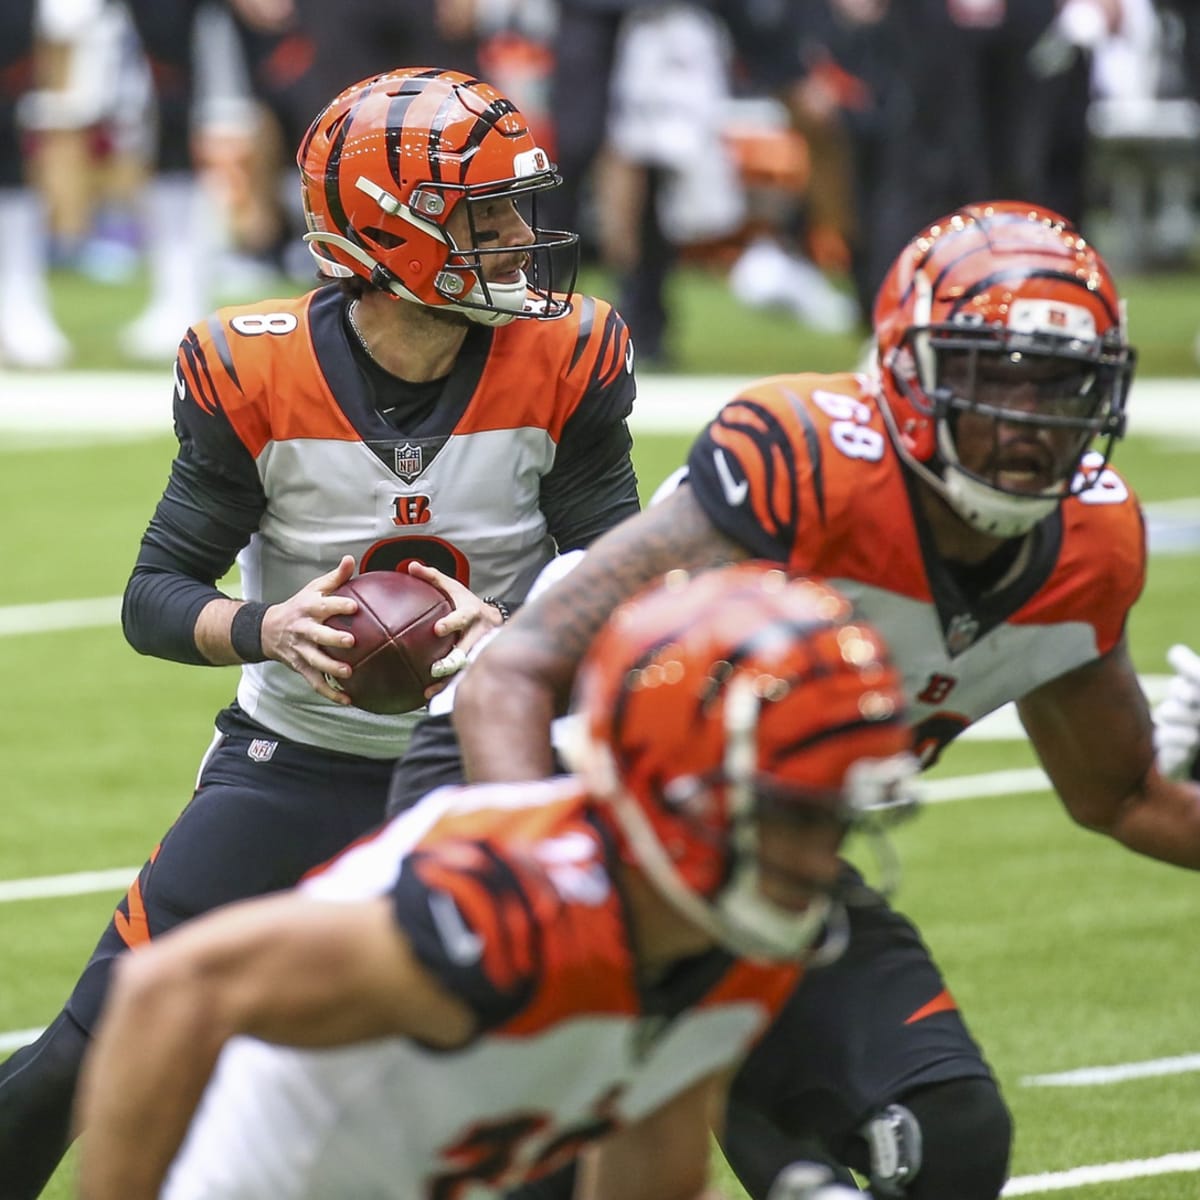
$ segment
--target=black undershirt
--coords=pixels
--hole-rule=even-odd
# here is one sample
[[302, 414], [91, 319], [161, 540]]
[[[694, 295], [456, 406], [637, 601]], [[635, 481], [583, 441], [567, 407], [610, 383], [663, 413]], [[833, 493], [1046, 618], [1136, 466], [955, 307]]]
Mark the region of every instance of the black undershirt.
[[429, 415], [440, 399], [448, 379], [448, 374], [433, 380], [417, 382], [402, 379], [383, 368], [371, 355], [363, 344], [350, 320], [348, 304], [344, 321], [352, 354], [368, 388], [373, 404], [385, 421], [399, 432], [414, 428]]
[[967, 598], [981, 596], [995, 587], [1004, 577], [1011, 568], [1021, 550], [1025, 539], [1019, 537], [1005, 542], [990, 555], [980, 562], [970, 563], [944, 559], [944, 567]]

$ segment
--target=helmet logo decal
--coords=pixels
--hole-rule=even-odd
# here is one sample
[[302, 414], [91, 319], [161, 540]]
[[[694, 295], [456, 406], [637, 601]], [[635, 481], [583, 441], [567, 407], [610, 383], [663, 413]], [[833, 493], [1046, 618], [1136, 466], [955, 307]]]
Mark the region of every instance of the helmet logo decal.
[[549, 157], [544, 149], [535, 147], [529, 150], [516, 154], [513, 159], [513, 175], [518, 178], [522, 178], [547, 172], [552, 169]]
[[1097, 337], [1096, 323], [1093, 314], [1085, 307], [1060, 300], [1026, 298], [1014, 301], [1009, 312], [1007, 326], [1012, 331], [1020, 333], [1037, 333], [1041, 332], [1093, 342]]

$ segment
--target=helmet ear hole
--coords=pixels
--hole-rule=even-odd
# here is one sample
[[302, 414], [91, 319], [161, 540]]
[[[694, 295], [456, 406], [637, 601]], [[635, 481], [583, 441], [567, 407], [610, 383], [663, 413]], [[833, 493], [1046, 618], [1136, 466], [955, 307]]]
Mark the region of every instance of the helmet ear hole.
[[406, 239], [393, 232], [374, 226], [369, 226], [362, 229], [362, 234], [384, 248], [390, 250], [406, 244]]

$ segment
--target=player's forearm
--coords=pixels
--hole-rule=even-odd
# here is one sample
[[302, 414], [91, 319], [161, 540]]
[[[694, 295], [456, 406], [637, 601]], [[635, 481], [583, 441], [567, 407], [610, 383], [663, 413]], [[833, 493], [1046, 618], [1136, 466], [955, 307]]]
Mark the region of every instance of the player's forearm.
[[122, 606], [122, 625], [125, 636], [130, 645], [141, 654], [194, 665], [211, 665], [211, 660], [204, 657], [196, 643], [194, 633], [197, 621], [203, 609], [215, 599], [226, 599], [214, 585], [173, 570], [139, 564], [135, 568], [125, 589]]
[[198, 651], [211, 665], [234, 665], [249, 661], [262, 661], [261, 620], [255, 621], [256, 611], [248, 608], [239, 622], [239, 631], [235, 637], [235, 619], [244, 607], [243, 602], [226, 598], [211, 600], [201, 611], [194, 626], [193, 637]]
[[211, 1010], [205, 1001], [202, 988], [162, 979], [148, 981], [133, 962], [139, 955], [126, 956], [96, 1038], [86, 1060], [78, 1101], [78, 1125], [85, 1131], [80, 1158], [80, 1194], [83, 1200], [155, 1200], [178, 1150], [225, 1038], [213, 1027]]
[[484, 650], [463, 677], [456, 696], [453, 717], [467, 779], [473, 782], [517, 781], [545, 778], [556, 771], [549, 732], [557, 710], [553, 688], [521, 667], [519, 655], [514, 657], [506, 634]]
[[1141, 789], [1127, 800], [1106, 832], [1129, 849], [1174, 865], [1200, 871], [1200, 787], [1193, 783], [1169, 780], [1152, 768]]

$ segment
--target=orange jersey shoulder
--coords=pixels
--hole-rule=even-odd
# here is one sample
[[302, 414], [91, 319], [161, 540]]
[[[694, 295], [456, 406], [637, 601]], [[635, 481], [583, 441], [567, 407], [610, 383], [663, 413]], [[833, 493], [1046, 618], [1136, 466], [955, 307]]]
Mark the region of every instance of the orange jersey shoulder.
[[176, 386], [179, 400], [189, 399], [209, 415], [221, 409], [242, 442], [255, 458], [268, 441], [301, 438], [352, 440], [358, 436], [334, 399], [318, 363], [309, 317], [316, 291], [299, 297], [276, 299], [223, 308], [189, 329], [180, 347], [176, 364]]
[[[609, 844], [590, 812], [591, 802], [573, 785], [527, 785], [538, 803], [509, 805], [512, 788], [470, 789], [471, 808], [448, 811], [427, 833], [405, 859], [398, 895], [405, 892], [400, 919], [426, 966], [459, 990], [475, 997], [480, 1018], [513, 1032], [538, 1030], [567, 1015], [588, 1011], [627, 1012], [636, 1010], [631, 953], [623, 907], [614, 886]], [[454, 966], [455, 940], [477, 949], [477, 959]], [[497, 808], [488, 804], [491, 796], [502, 802]]]
[[1071, 620], [1087, 620], [1096, 631], [1098, 653], [1106, 653], [1120, 640], [1130, 611], [1145, 585], [1147, 552], [1144, 519], [1136, 495], [1115, 469], [1106, 466], [1092, 487], [1068, 498], [1062, 505], [1062, 541], [1054, 571], [1043, 588], [1014, 618], [1014, 623], [1048, 623]]
[[632, 400], [633, 351], [628, 329], [616, 310], [603, 299], [576, 295], [571, 313], [556, 321], [516, 320], [495, 330], [492, 347], [478, 390], [487, 403], [472, 403], [459, 425], [459, 433], [528, 427], [546, 429], [557, 442], [565, 423], [582, 405], [617, 392], [625, 409]]
[[689, 458], [689, 481], [702, 507], [719, 528], [763, 558], [781, 562], [797, 573], [872, 580], [886, 576], [891, 589], [925, 600], [929, 589], [920, 568], [907, 488], [868, 380], [856, 374], [824, 375], [803, 374], [770, 377], [754, 382], [724, 408], [695, 443]]

